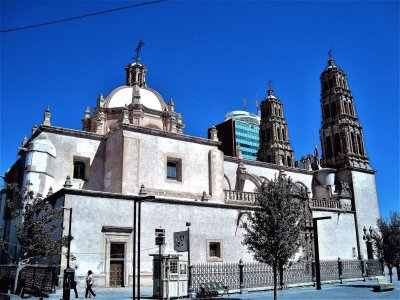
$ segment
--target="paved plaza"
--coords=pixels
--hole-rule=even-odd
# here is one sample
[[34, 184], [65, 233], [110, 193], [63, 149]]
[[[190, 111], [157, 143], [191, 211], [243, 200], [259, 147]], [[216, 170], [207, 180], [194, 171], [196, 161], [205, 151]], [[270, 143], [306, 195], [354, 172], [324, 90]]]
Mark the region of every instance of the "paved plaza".
[[[332, 284], [322, 285], [322, 290], [317, 290], [313, 287], [305, 287], [293, 288], [282, 291], [278, 291], [278, 299], [303, 300], [311, 300], [315, 299], [322, 300], [330, 299], [349, 300], [380, 299], [400, 299], [400, 282], [395, 274], [393, 281], [396, 287], [394, 291], [378, 292], [373, 292], [373, 286], [377, 284], [377, 280], [373, 279], [364, 281], [349, 282], [341, 284]], [[132, 288], [107, 288], [93, 287], [97, 295], [95, 299], [132, 299]], [[273, 291], [262, 291], [260, 292], [251, 292], [243, 294], [231, 294], [216, 298], [214, 299], [228, 299], [232, 300], [239, 299], [273, 299]], [[141, 288], [141, 294], [143, 299], [152, 299], [152, 289], [148, 288]], [[51, 294], [49, 299], [61, 299], [62, 291], [60, 288], [55, 294]], [[79, 295], [79, 299], [84, 299], [84, 289], [78, 290]], [[71, 300], [75, 299], [73, 291], [71, 289]], [[21, 299], [13, 295], [11, 299]], [[29, 299], [38, 299], [36, 296]], [[389, 276], [386, 277], [389, 283]]]

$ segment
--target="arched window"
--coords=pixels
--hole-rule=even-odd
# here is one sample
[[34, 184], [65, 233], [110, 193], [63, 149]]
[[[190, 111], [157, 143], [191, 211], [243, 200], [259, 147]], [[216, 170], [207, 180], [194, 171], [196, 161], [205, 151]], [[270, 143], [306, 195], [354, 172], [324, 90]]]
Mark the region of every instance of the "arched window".
[[287, 156], [287, 164], [288, 166], [292, 166], [292, 161], [290, 156]]
[[85, 180], [85, 172], [86, 166], [84, 162], [80, 161], [74, 161], [74, 167], [73, 178], [75, 178]]
[[361, 137], [360, 135], [357, 135], [358, 149], [360, 155], [364, 155], [364, 151]]

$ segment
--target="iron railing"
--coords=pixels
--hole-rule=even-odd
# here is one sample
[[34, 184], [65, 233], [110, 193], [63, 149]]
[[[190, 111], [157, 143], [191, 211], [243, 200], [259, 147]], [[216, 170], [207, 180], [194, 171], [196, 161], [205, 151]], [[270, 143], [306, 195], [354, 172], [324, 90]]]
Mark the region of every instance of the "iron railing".
[[[271, 267], [265, 264], [254, 262], [240, 263], [208, 263], [194, 264], [192, 268], [192, 283], [195, 291], [199, 291], [200, 284], [211, 282], [221, 282], [229, 287], [230, 290], [237, 290], [243, 288], [248, 290], [263, 289], [269, 289], [273, 288], [273, 272]], [[376, 260], [339, 260], [326, 260], [320, 262], [321, 283], [336, 282], [341, 282], [344, 280], [355, 280], [367, 277], [365, 264], [368, 264], [369, 276], [377, 276], [382, 274], [382, 265], [380, 261]], [[283, 287], [287, 286], [304, 285], [315, 285], [315, 264], [307, 261], [301, 262], [294, 262], [290, 265], [285, 267], [283, 274]], [[242, 283], [240, 279], [240, 272], [242, 272]], [[279, 274], [278, 275], [278, 286], [280, 285]]]
[[[57, 270], [55, 266], [31, 265], [26, 265], [20, 270], [18, 281], [18, 285], [23, 286], [28, 289], [33, 290], [35, 286], [41, 291], [45, 292], [49, 292], [53, 290], [57, 282]], [[0, 265], [0, 281], [4, 284], [8, 285], [13, 286], [14, 284], [17, 268], [13, 265]]]

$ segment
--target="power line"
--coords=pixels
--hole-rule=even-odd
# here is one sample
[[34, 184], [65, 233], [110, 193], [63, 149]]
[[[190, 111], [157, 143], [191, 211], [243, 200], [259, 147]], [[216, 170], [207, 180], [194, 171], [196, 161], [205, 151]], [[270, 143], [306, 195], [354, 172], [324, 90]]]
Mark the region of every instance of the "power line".
[[144, 2], [133, 5], [102, 11], [88, 14], [64, 19], [37, 24], [14, 28], [10, 29], [0, 30], [1, 33], [16, 31], [21, 30], [38, 27], [50, 25], [58, 23], [67, 22], [73, 20], [80, 19], [84, 18], [113, 12], [137, 7], [144, 6], [166, 1], [167, 0], [153, 0], [155, 1]]

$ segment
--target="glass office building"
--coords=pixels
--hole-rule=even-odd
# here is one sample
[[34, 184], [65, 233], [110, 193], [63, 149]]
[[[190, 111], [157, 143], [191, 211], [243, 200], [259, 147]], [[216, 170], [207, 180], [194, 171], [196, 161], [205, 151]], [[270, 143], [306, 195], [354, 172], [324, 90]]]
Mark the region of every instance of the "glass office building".
[[245, 111], [231, 111], [225, 115], [223, 123], [216, 125], [218, 132], [218, 138], [222, 143], [219, 149], [224, 152], [225, 155], [232, 156], [236, 156], [236, 151], [239, 146], [242, 151], [243, 159], [256, 160], [259, 146], [259, 133], [260, 117], [255, 114]]

